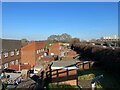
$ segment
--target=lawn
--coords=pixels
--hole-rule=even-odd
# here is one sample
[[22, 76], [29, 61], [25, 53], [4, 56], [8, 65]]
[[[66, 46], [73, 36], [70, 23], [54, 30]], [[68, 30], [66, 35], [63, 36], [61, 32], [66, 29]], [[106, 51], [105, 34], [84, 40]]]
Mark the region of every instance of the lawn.
[[49, 90], [79, 90], [78, 86], [65, 84], [49, 84], [48, 86]]
[[105, 90], [108, 89], [117, 89], [118, 90], [118, 88], [120, 90], [119, 87], [120, 89], [120, 86], [116, 79], [115, 80], [114, 76], [111, 75], [104, 71], [103, 69], [99, 68], [93, 68], [95, 69], [83, 70], [79, 70], [78, 73], [78, 81], [86, 81], [84, 80], [88, 81], [86, 80], [90, 81], [95, 77], [102, 74], [103, 76], [103, 78], [99, 79], [99, 80], [96, 84], [96, 88], [101, 88]]

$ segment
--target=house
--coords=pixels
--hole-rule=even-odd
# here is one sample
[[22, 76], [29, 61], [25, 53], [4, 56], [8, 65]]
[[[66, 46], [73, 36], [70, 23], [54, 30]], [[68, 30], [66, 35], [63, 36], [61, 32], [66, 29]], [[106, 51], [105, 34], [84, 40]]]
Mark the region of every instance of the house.
[[0, 39], [1, 43], [2, 48], [1, 46], [0, 57], [1, 68], [0, 66], [1, 70], [2, 68], [5, 69], [3, 68], [8, 68], [11, 66], [9, 65], [18, 64], [20, 63], [21, 56], [20, 58], [21, 52], [20, 54], [21, 46], [21, 40], [17, 40], [5, 39]]
[[54, 44], [50, 44], [49, 47], [49, 55], [58, 55], [58, 57], [61, 53], [62, 47], [62, 43], [52, 43]]
[[48, 51], [44, 48], [46, 47], [46, 43], [43, 41], [32, 41], [28, 43], [23, 46], [22, 42], [20, 41], [22, 40], [15, 40], [5, 39], [1, 39], [0, 42], [1, 40], [1, 45], [2, 47], [0, 49], [1, 50], [0, 57], [0, 68], [4, 68], [2, 69], [6, 68], [16, 70], [29, 69], [33, 69], [35, 65], [42, 61], [46, 62], [53, 61], [54, 59], [54, 57], [48, 56], [47, 56], [48, 54], [47, 53]]
[[67, 48], [69, 47], [69, 43], [52, 43], [54, 44], [50, 44], [49, 47], [49, 55], [54, 55], [59, 56], [61, 60], [63, 60], [67, 58], [72, 59], [77, 53], [76, 52], [71, 50], [72, 49]]
[[42, 58], [47, 55], [45, 54], [46, 52], [44, 48], [45, 48], [46, 44], [44, 41], [33, 41], [31, 42], [25, 46], [21, 48], [21, 64], [29, 64], [31, 67], [32, 69], [39, 61], [40, 59], [41, 61], [41, 57]]
[[77, 72], [78, 68], [76, 66], [76, 61], [73, 59], [70, 60], [69, 58], [68, 60], [58, 61], [53, 61], [53, 65], [51, 66], [52, 72], [52, 83], [63, 84], [77, 85], [78, 80], [77, 77]]

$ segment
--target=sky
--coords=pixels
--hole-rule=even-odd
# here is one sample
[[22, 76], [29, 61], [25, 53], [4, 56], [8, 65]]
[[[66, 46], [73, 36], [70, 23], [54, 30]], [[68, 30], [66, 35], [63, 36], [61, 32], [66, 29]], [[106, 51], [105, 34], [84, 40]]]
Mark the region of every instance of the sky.
[[88, 39], [99, 38], [103, 36], [110, 36], [116, 34], [118, 34], [118, 3], [116, 2], [35, 2], [37, 3], [29, 2], [3, 2], [2, 5], [2, 38], [19, 39], [25, 38], [29, 40], [43, 40], [47, 39], [48, 36], [53, 35], [60, 35], [64, 33], [70, 34], [73, 38], [76, 37], [82, 39]]

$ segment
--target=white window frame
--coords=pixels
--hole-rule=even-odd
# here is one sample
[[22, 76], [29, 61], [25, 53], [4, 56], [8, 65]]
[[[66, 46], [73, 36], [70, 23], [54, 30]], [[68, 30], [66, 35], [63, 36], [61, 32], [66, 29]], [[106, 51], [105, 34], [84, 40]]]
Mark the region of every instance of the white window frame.
[[38, 59], [39, 60], [42, 58], [39, 56]]
[[4, 55], [5, 58], [8, 57], [8, 52], [5, 52]]
[[0, 59], [2, 59], [2, 54], [0, 54]]
[[10, 54], [10, 56], [14, 56], [14, 51], [11, 51]]
[[39, 54], [41, 52], [40, 48], [39, 50]]
[[4, 68], [8, 68], [8, 63], [5, 63], [4, 66]]
[[20, 50], [16, 51], [16, 55], [19, 55], [19, 51]]
[[2, 69], [2, 65], [0, 65], [0, 69]]
[[43, 50], [45, 49], [41, 49], [41, 52], [45, 51]]
[[52, 56], [55, 54], [53, 53], [49, 54]]
[[17, 66], [19, 64], [19, 60], [16, 60], [15, 63]]
[[36, 53], [39, 54], [39, 50], [36, 50]]
[[11, 61], [10, 64], [14, 65], [15, 63], [15, 61]]
[[42, 58], [45, 56], [41, 55], [41, 59]]

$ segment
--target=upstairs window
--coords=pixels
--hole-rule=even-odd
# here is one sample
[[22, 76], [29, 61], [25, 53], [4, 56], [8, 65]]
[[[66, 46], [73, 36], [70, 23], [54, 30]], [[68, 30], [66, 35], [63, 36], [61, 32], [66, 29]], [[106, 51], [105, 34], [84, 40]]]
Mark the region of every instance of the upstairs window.
[[0, 60], [2, 58], [2, 54], [0, 54]]
[[42, 53], [44, 50], [45, 49], [41, 49]]
[[14, 65], [14, 61], [9, 62], [13, 65]]
[[8, 68], [8, 63], [5, 63], [4, 66], [4, 68]]
[[10, 54], [12, 56], [14, 56], [14, 51], [11, 51]]
[[39, 50], [37, 50], [36, 53], [39, 54]]
[[17, 65], [19, 62], [17, 59], [15, 63]]
[[5, 59], [7, 56], [8, 58], [8, 53], [6, 51], [4, 54]]
[[39, 53], [42, 51], [38, 50]]
[[20, 50], [16, 51], [16, 55], [19, 55], [19, 51]]

